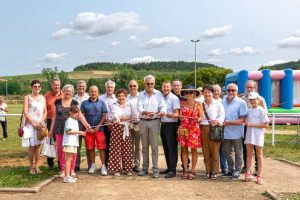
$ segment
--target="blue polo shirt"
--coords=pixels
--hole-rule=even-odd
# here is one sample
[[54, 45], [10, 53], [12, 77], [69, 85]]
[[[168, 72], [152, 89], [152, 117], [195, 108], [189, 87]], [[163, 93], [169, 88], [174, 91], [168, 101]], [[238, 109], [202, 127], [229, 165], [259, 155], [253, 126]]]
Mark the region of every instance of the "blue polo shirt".
[[[91, 101], [90, 98], [89, 99], [82, 102], [81, 107], [81, 112], [86, 114], [85, 115], [86, 121], [94, 128], [99, 124], [102, 119], [102, 113], [107, 113], [107, 108], [105, 102], [97, 98], [98, 99], [94, 102]], [[99, 130], [100, 131], [104, 131], [104, 127], [102, 125]]]
[[[223, 101], [222, 99], [222, 104], [224, 108], [225, 112], [225, 120], [234, 121], [238, 120], [240, 117], [247, 116], [247, 106], [244, 100], [240, 99], [239, 97], [235, 97], [231, 103], [229, 104], [227, 103], [227, 99], [226, 97]], [[230, 125], [225, 127], [224, 130], [224, 139], [239, 139], [243, 137], [244, 137], [244, 124], [239, 124], [241, 125]]]

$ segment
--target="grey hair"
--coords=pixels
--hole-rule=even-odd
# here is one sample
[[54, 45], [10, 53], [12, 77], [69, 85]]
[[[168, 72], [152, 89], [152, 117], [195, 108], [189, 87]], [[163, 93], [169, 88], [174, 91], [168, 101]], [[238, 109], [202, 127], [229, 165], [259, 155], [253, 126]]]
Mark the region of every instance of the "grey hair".
[[96, 87], [98, 91], [99, 91], [98, 87], [95, 85], [91, 86], [89, 89], [89, 93], [92, 87]]
[[247, 84], [247, 83], [251, 83], [252, 82], [253, 83], [255, 88], [257, 87], [257, 85], [256, 81], [252, 80], [248, 80], [245, 84], [245, 88]]
[[77, 85], [83, 83], [86, 85], [86, 82], [83, 80], [79, 80], [77, 83]]
[[182, 82], [178, 79], [174, 79], [172, 83], [173, 85], [174, 81], [179, 81], [182, 86]]
[[213, 89], [214, 88], [216, 87], [220, 89], [221, 92], [221, 87], [218, 85], [213, 85]]
[[53, 81], [59, 81], [60, 83], [60, 79], [57, 77], [55, 77], [51, 79], [51, 86], [53, 83]]
[[155, 83], [155, 77], [151, 75], [146, 75], [148, 76], [144, 77], [144, 83], [145, 83], [147, 79], [153, 79]]
[[238, 88], [237, 84], [233, 83], [229, 83], [231, 84], [228, 84], [226, 89], [228, 89], [229, 86], [235, 86], [237, 91], [238, 89]]
[[65, 85], [62, 89], [63, 93], [69, 86], [72, 90], [72, 94], [74, 94], [74, 86], [70, 84]]
[[134, 79], [133, 79], [129, 81], [128, 86], [129, 86], [131, 81], [135, 81], [137, 84], [138, 86], [138, 82]]
[[107, 85], [109, 83], [113, 83], [113, 84], [115, 88], [115, 82], [110, 80], [106, 82], [105, 85], [105, 89]]

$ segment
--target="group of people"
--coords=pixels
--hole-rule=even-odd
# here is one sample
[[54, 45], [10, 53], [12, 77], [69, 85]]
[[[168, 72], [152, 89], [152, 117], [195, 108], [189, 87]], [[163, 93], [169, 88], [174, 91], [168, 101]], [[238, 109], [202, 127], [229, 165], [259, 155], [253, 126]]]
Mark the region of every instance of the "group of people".
[[[257, 86], [255, 81], [248, 81], [245, 86], [245, 94], [241, 99], [237, 96], [238, 86], [232, 82], [226, 87], [227, 94], [222, 101], [220, 85], [204, 85], [201, 91], [189, 85], [183, 90], [181, 80], [176, 79], [172, 82], [164, 80], [161, 91], [155, 89], [155, 77], [149, 75], [144, 78], [145, 91], [138, 92], [138, 84], [136, 80], [131, 80], [128, 85], [129, 93], [123, 87], [115, 92], [115, 84], [112, 80], [105, 83], [106, 94], [99, 96], [98, 86], [91, 86], [86, 94], [87, 87], [85, 81], [78, 81], [76, 88], [78, 92], [74, 97], [74, 86], [66, 85], [60, 90], [60, 81], [57, 77], [51, 80], [51, 90], [43, 96], [39, 94], [42, 86], [38, 80], [31, 81], [32, 94], [24, 97], [24, 114], [26, 119], [24, 124], [31, 130], [32, 137], [30, 139], [29, 156], [31, 168], [30, 173], [35, 174], [43, 173], [39, 170], [40, 142], [36, 137], [37, 131], [43, 126], [46, 120], [49, 131], [49, 138], [56, 140], [58, 163], [61, 170], [59, 177], [64, 178], [64, 182], [72, 183], [76, 181], [76, 171], [80, 170], [80, 152], [83, 137], [86, 144], [86, 154], [88, 165], [88, 173], [95, 173], [97, 169], [95, 163], [95, 148], [99, 149], [99, 156], [102, 163], [100, 170], [103, 176], [107, 175], [107, 170], [120, 177], [121, 170], [130, 176], [134, 170], [140, 176], [148, 175], [149, 165], [149, 145], [151, 149], [153, 178], [159, 178], [160, 174], [165, 174], [165, 178], [175, 177], [178, 160], [178, 143], [181, 148], [181, 157], [183, 171], [182, 178], [192, 180], [196, 177], [195, 169], [198, 157], [197, 149], [202, 148], [206, 173], [202, 178], [215, 180], [220, 166], [223, 173], [222, 177], [229, 177], [234, 180], [240, 179], [240, 172], [246, 171], [245, 180], [249, 181], [253, 178], [250, 174], [252, 159], [253, 149], [255, 145], [257, 165], [257, 183], [262, 184], [262, 168], [263, 164], [262, 149], [264, 141], [264, 130], [268, 125], [266, 106], [264, 99], [256, 93]], [[211, 127], [224, 124], [224, 142], [211, 141], [209, 136]], [[158, 142], [159, 132], [161, 137], [167, 168], [160, 171], [158, 167]], [[54, 165], [53, 158], [47, 158], [48, 170], [52, 170]], [[242, 170], [243, 154], [245, 166]], [[191, 160], [189, 156], [189, 147], [191, 151]], [[141, 156], [144, 158], [141, 166]], [[32, 164], [35, 157], [35, 166]]]

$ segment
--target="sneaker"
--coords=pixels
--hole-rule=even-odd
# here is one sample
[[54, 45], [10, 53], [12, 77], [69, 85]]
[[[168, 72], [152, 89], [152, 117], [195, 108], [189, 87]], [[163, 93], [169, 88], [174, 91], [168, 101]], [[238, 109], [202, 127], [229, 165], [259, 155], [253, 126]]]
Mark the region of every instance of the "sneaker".
[[233, 175], [231, 179], [232, 180], [238, 180], [240, 177], [240, 173], [239, 172], [235, 172], [234, 174], [233, 172]]
[[105, 166], [106, 165], [102, 165], [101, 170], [101, 175], [103, 176], [107, 176], [107, 170]]
[[68, 177], [72, 179], [76, 182], [77, 180], [78, 179], [71, 176]]
[[231, 178], [232, 177], [232, 173], [231, 172], [227, 172], [220, 177], [225, 178]]
[[144, 169], [142, 169], [138, 174], [138, 176], [143, 176], [147, 174], [148, 174], [148, 170]]
[[88, 172], [88, 173], [92, 174], [96, 172], [96, 167], [94, 163], [93, 163]]
[[222, 169], [221, 173], [222, 172], [224, 174], [228, 172], [228, 169]]
[[242, 174], [246, 173], [246, 167], [244, 167], [242, 168], [240, 173]]
[[256, 169], [255, 168], [254, 176], [257, 176], [258, 174], [258, 170]]
[[75, 183], [76, 181], [71, 177], [64, 177], [64, 178], [63, 182], [66, 183]]
[[113, 174], [116, 176], [120, 176], [120, 173], [117, 172]]
[[129, 173], [125, 173], [127, 174], [125, 175], [132, 176], [132, 173], [130, 172]]
[[245, 181], [247, 182], [252, 180], [253, 178], [253, 176], [251, 174], [247, 173], [245, 175]]
[[257, 176], [257, 184], [261, 184], [260, 185], [264, 184], [263, 180], [261, 176]]

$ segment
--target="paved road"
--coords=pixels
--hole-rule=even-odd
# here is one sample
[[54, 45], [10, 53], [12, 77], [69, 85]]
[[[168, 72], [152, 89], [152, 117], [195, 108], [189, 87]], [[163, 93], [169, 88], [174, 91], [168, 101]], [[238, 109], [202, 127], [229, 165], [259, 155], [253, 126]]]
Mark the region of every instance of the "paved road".
[[[261, 195], [266, 189], [277, 191], [289, 191], [291, 192], [300, 191], [300, 168], [289, 164], [267, 158], [264, 159], [265, 163], [264, 174], [263, 174], [265, 185], [257, 185], [254, 180], [247, 183], [243, 181], [244, 175], [237, 181], [233, 181], [219, 177], [215, 181], [203, 179], [204, 171], [203, 157], [199, 155], [196, 171], [197, 175], [195, 180], [182, 180], [181, 175], [182, 171], [178, 163], [178, 168], [177, 177], [172, 179], [167, 179], [162, 176], [158, 179], [152, 179], [152, 171], [144, 177], [140, 177], [135, 173], [131, 176], [127, 176], [123, 173], [119, 178], [112, 175], [104, 177], [98, 173], [91, 175], [87, 174], [87, 170], [78, 172], [78, 179], [77, 183], [71, 184], [62, 183], [62, 179], [58, 179], [43, 189], [40, 193], [34, 194], [1, 194], [0, 199], [40, 199], [44, 200], [57, 198], [62, 199], [133, 199], [185, 199], [268, 199]], [[159, 155], [159, 166], [163, 171], [165, 164], [164, 155]], [[100, 168], [100, 162], [98, 157], [96, 164]], [[87, 167], [84, 161], [82, 168]]]

